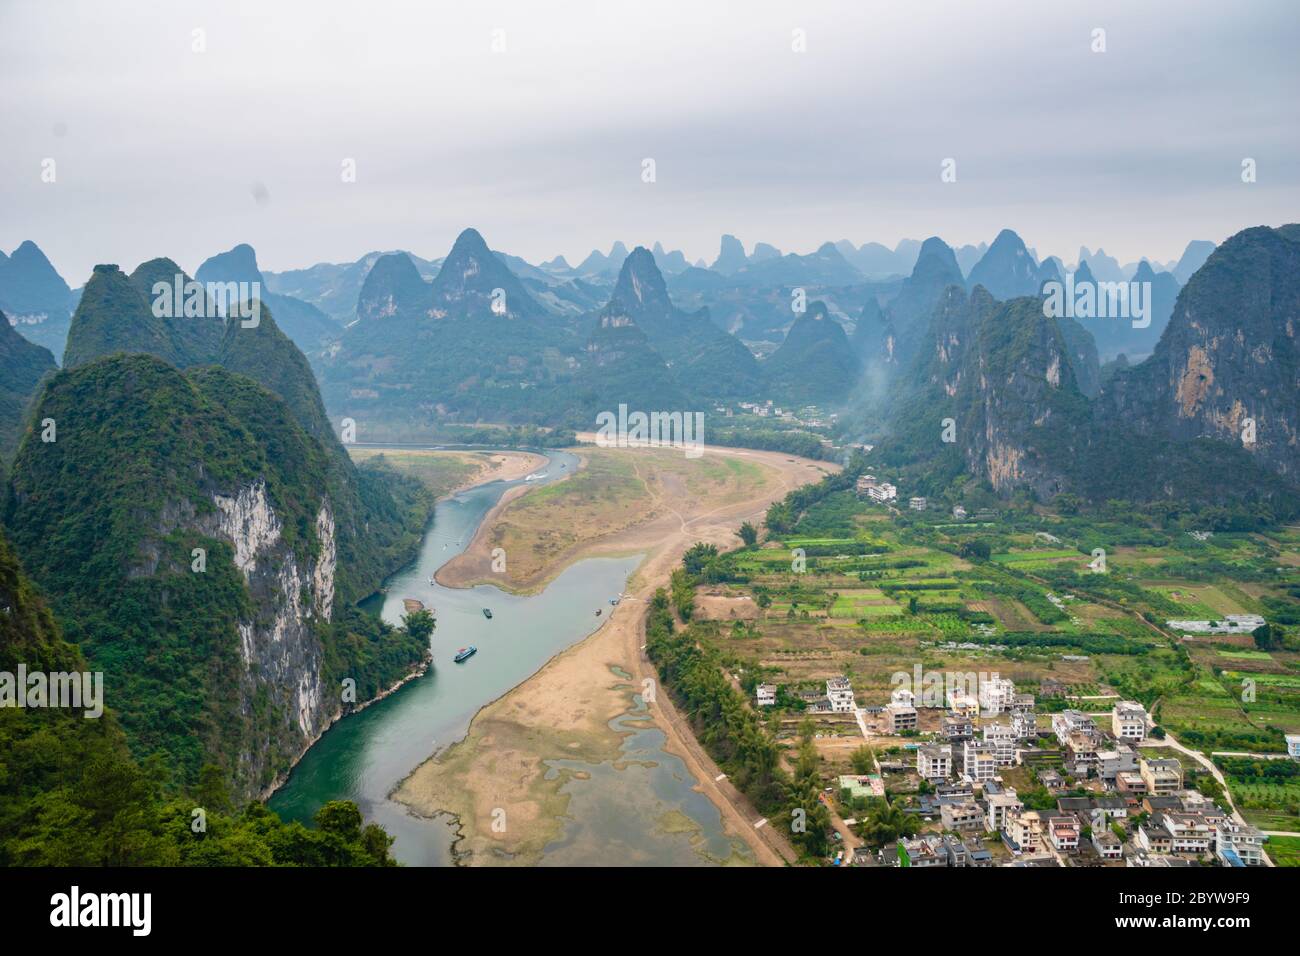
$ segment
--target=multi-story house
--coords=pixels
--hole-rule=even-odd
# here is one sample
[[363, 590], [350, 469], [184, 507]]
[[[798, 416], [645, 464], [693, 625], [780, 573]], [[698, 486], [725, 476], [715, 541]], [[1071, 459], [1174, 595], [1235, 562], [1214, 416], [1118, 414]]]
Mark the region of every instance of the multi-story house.
[[1171, 836], [1171, 852], [1203, 853], [1208, 852], [1214, 844], [1216, 829], [1200, 814], [1174, 812], [1157, 815], [1151, 819], [1162, 818], [1164, 826]]
[[1146, 793], [1153, 796], [1169, 796], [1182, 788], [1183, 775], [1180, 763], [1175, 759], [1148, 759], [1144, 757], [1139, 759], [1139, 772], [1146, 786]]
[[1037, 716], [1033, 709], [1023, 710], [1017, 709], [1012, 712], [1011, 726], [1018, 738], [1022, 739], [1035, 737], [1037, 732]]
[[1098, 827], [1094, 825], [1092, 829], [1091, 840], [1093, 847], [1101, 858], [1109, 860], [1115, 860], [1122, 859], [1123, 853], [1123, 843], [1118, 836], [1107, 827]]
[[933, 782], [938, 782], [947, 778], [952, 772], [952, 749], [950, 745], [927, 744], [917, 748], [917, 772], [923, 779]]
[[897, 845], [900, 864], [909, 867], [958, 867], [987, 865], [988, 852], [976, 842], [974, 851], [959, 838], [951, 834], [927, 834], [915, 838], [899, 840]]
[[968, 741], [963, 746], [963, 773], [973, 781], [980, 782], [991, 780], [996, 776], [996, 759], [993, 746], [984, 742]]
[[1226, 819], [1217, 823], [1215, 843], [1217, 857], [1228, 866], [1265, 866], [1262, 833], [1253, 826], [1237, 824], [1233, 821]]
[[1059, 852], [1073, 852], [1078, 850], [1081, 828], [1078, 817], [1071, 813], [1054, 815], [1049, 817], [1046, 824], [1047, 837], [1053, 847]]
[[1000, 714], [1011, 709], [1016, 695], [1014, 682], [1010, 679], [995, 676], [990, 679], [981, 682], [979, 686], [979, 703], [981, 711], [985, 714], [990, 716]]
[[1122, 742], [1116, 744], [1111, 748], [1097, 751], [1096, 768], [1100, 778], [1110, 782], [1116, 782], [1120, 773], [1136, 773], [1138, 768], [1138, 759], [1136, 750], [1130, 745]]
[[954, 715], [946, 715], [941, 718], [940, 727], [940, 733], [949, 743], [960, 744], [973, 738], [974, 732], [974, 724], [972, 718]]
[[1052, 715], [1052, 729], [1061, 745], [1067, 745], [1070, 734], [1081, 731], [1091, 734], [1097, 734], [1098, 730], [1092, 717], [1087, 714], [1077, 710], [1067, 709]]
[[1011, 811], [1007, 813], [1003, 830], [1004, 839], [1010, 844], [1013, 850], [1030, 854], [1038, 852], [1042, 847], [1042, 838], [1043, 822], [1041, 816], [1035, 811], [1025, 811]]
[[1138, 797], [1146, 794], [1147, 784], [1141, 773], [1136, 771], [1121, 771], [1116, 775], [1115, 782], [1117, 791], [1124, 794], [1131, 794]]
[[837, 676], [826, 681], [826, 697], [830, 702], [832, 712], [841, 713], [852, 713], [857, 708], [852, 687], [848, 678], [843, 676]]
[[948, 691], [947, 698], [948, 710], [953, 715], [972, 718], [979, 716], [979, 698], [958, 690]]
[[1083, 776], [1095, 768], [1098, 762], [1098, 748], [1102, 739], [1099, 733], [1080, 729], [1070, 732], [1065, 742], [1067, 766], [1077, 775]]
[[758, 707], [772, 706], [776, 703], [777, 685], [766, 683], [760, 683], [756, 689], [756, 702]]
[[983, 728], [984, 734], [984, 741], [992, 746], [994, 753], [996, 766], [1007, 767], [1014, 765], [1016, 746], [1019, 737], [1010, 725], [987, 725]]
[[915, 698], [912, 692], [904, 688], [898, 688], [891, 694], [891, 701], [884, 709], [884, 716], [888, 732], [895, 734], [916, 730], [918, 726], [918, 715], [914, 703]]
[[1112, 712], [1112, 733], [1117, 739], [1131, 741], [1135, 743], [1144, 739], [1146, 734], [1147, 716], [1145, 709], [1139, 703], [1132, 701], [1122, 701], [1114, 705]]
[[1011, 813], [1017, 813], [1023, 810], [1024, 806], [1014, 789], [985, 795], [986, 811], [986, 829], [995, 832], [1001, 831], [1005, 825], [1007, 816]]
[[948, 803], [941, 805], [940, 810], [941, 822], [946, 829], [958, 831], [983, 831], [985, 822], [985, 814], [975, 802], [967, 800], [962, 802]]

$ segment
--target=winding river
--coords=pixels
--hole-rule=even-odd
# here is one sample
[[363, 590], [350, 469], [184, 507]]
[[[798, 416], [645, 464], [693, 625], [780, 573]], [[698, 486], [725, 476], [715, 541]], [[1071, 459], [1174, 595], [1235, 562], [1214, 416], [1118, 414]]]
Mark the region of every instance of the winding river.
[[[466, 548], [488, 511], [518, 481], [492, 481], [439, 502], [415, 563], [389, 579], [381, 610], [384, 619], [399, 624], [405, 598], [415, 598], [436, 611], [437, 626], [431, 640], [433, 667], [385, 699], [337, 723], [306, 754], [268, 804], [282, 817], [308, 823], [325, 801], [343, 799], [355, 800], [367, 820], [378, 822], [395, 838], [393, 854], [407, 865], [439, 866], [452, 864], [453, 820], [418, 818], [387, 797], [394, 786], [427, 757], [463, 738], [476, 711], [531, 676], [556, 654], [587, 636], [606, 618], [593, 613], [622, 592], [640, 557], [583, 559], [568, 568], [538, 595], [513, 595], [487, 584], [468, 589], [449, 589], [431, 580], [436, 569]], [[565, 784], [570, 803], [564, 835], [547, 849], [545, 862], [559, 864], [609, 863], [608, 847], [623, 846], [628, 861], [686, 865], [747, 858], [748, 850], [725, 835], [718, 810], [693, 788], [695, 782], [679, 759], [662, 751], [663, 735], [634, 710], [611, 724], [627, 734], [619, 769], [610, 764], [584, 766], [590, 777]], [[576, 455], [552, 450], [533, 485], [558, 480], [579, 467]], [[451, 660], [458, 648], [473, 644], [478, 653], [459, 665]], [[481, 612], [490, 607], [491, 621]]]

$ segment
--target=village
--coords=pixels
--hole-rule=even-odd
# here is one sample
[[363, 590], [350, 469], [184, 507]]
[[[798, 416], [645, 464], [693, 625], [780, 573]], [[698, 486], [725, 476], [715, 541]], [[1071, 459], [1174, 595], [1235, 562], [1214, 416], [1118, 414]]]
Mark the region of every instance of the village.
[[[929, 685], [919, 694], [907, 686], [896, 688], [885, 705], [859, 706], [849, 679], [840, 675], [826, 680], [824, 693], [800, 692], [805, 714], [842, 715], [855, 723], [871, 752], [872, 773], [839, 774], [823, 796], [836, 826], [834, 865], [922, 867], [1007, 866], [1097, 866], [1170, 867], [1214, 864], [1233, 867], [1272, 866], [1264, 850], [1264, 835], [1218, 801], [1188, 779], [1180, 759], [1165, 754], [1141, 703], [1117, 700], [1107, 715], [1067, 708], [1039, 718], [1033, 694], [1018, 692], [1013, 681], [995, 675], [972, 675], [930, 675], [938, 685], [963, 685], [936, 696]], [[855, 812], [887, 796], [902, 807], [907, 822], [898, 837], [879, 847], [854, 840]], [[753, 703], [757, 708], [774, 707], [780, 687], [760, 683]], [[1040, 797], [1027, 805], [1016, 785], [1028, 784]], [[1066, 689], [1047, 680], [1040, 691], [1058, 698]], [[1292, 751], [1300, 744], [1298, 736], [1287, 744]]]

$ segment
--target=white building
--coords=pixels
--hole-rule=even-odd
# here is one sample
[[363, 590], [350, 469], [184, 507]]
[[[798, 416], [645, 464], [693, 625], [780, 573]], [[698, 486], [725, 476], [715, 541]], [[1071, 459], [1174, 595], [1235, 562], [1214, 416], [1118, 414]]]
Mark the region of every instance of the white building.
[[1117, 743], [1114, 747], [1098, 751], [1096, 768], [1100, 779], [1108, 781], [1116, 781], [1120, 773], [1134, 773], [1138, 771], [1138, 756], [1136, 750], [1130, 745], [1123, 743]]
[[1294, 758], [1300, 759], [1300, 734], [1285, 734], [1286, 747], [1288, 755]]
[[986, 795], [987, 812], [986, 817], [986, 829], [995, 832], [1002, 830], [1010, 813], [1017, 813], [1023, 810], [1023, 804], [1019, 799], [1015, 790], [1010, 788], [1002, 792]]
[[1033, 710], [1023, 711], [1018, 710], [1013, 713], [1011, 726], [1018, 738], [1027, 738], [1036, 736], [1037, 722], [1036, 715]]
[[1006, 813], [1004, 831], [1007, 837], [1018, 851], [1025, 854], [1034, 854], [1042, 848], [1043, 820], [1037, 811], [1012, 810]]
[[927, 498], [922, 496], [918, 496], [909, 498], [909, 509], [917, 511], [925, 511], [928, 506]]
[[897, 487], [889, 482], [880, 482], [867, 489], [868, 498], [879, 503], [895, 500], [897, 496]]
[[975, 782], [982, 782], [995, 779], [996, 773], [996, 758], [993, 746], [984, 742], [968, 741], [964, 743], [963, 758], [963, 771], [966, 777]]
[[770, 706], [774, 705], [776, 701], [777, 686], [774, 684], [760, 683], [756, 689], [756, 702], [758, 707]]
[[826, 695], [831, 705], [832, 712], [841, 713], [850, 713], [854, 712], [856, 705], [853, 691], [849, 679], [843, 675], [826, 680]]
[[1052, 729], [1061, 744], [1067, 744], [1071, 733], [1078, 731], [1094, 734], [1099, 733], [1091, 716], [1078, 710], [1065, 710], [1052, 715]]
[[1146, 737], [1147, 715], [1141, 704], [1133, 701], [1122, 701], [1116, 703], [1112, 711], [1112, 732], [1117, 739], [1139, 742]]
[[996, 715], [1011, 710], [1016, 696], [1014, 681], [996, 676], [988, 680], [982, 681], [979, 686], [979, 703], [982, 712], [987, 715]]
[[984, 741], [992, 747], [996, 766], [1007, 767], [1014, 765], [1016, 746], [1019, 736], [1012, 726], [993, 724], [984, 726]]
[[1264, 866], [1263, 835], [1257, 828], [1248, 825], [1242, 826], [1229, 819], [1225, 819], [1216, 825], [1216, 856], [1227, 865], [1234, 865], [1232, 858], [1234, 854], [1245, 866]]
[[917, 771], [922, 778], [934, 782], [941, 781], [947, 778], [952, 772], [952, 747], [948, 745], [923, 745], [917, 749]]

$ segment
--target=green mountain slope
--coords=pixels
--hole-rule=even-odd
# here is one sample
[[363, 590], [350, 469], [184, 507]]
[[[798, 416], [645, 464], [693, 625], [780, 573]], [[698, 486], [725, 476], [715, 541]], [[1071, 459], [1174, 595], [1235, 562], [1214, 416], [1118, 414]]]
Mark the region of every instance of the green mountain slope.
[[[388, 850], [392, 840], [377, 825], [363, 826], [357, 807], [349, 802], [330, 803], [317, 815], [318, 830], [284, 823], [258, 803], [236, 813], [228, 791], [213, 767], [204, 768], [195, 786], [182, 789], [156, 760], [143, 767], [133, 760], [112, 707], [89, 720], [83, 707], [0, 708], [0, 866], [347, 866], [393, 865]], [[65, 640], [56, 621], [23, 572], [5, 536], [0, 536], [0, 671], [15, 675], [21, 665], [28, 672], [83, 674], [89, 667], [79, 649]], [[195, 809], [203, 812], [204, 828], [195, 830]], [[110, 685], [103, 686], [110, 700], [115, 694]]]
[[0, 311], [0, 465], [11, 457], [16, 448], [25, 423], [29, 406], [42, 379], [56, 368], [53, 356], [48, 350], [25, 339], [10, 324], [4, 313]]
[[825, 304], [819, 301], [810, 303], [807, 310], [796, 317], [783, 343], [764, 363], [763, 369], [768, 388], [787, 401], [802, 403], [834, 403], [846, 397], [857, 379], [860, 363], [841, 325], [828, 314]]
[[155, 356], [173, 365], [183, 366], [189, 363], [167, 320], [154, 315], [149, 303], [138, 287], [115, 265], [96, 265], [85, 287], [70, 327], [63, 366], [72, 368], [116, 352], [144, 353]]
[[375, 633], [359, 644], [349, 634], [374, 630], [339, 601], [339, 541], [331, 490], [332, 454], [301, 428], [288, 405], [250, 379], [213, 366], [184, 373], [150, 355], [115, 355], [54, 375], [36, 412], [59, 423], [57, 442], [24, 441], [15, 459], [5, 517], [15, 545], [50, 596], [66, 631], [105, 678], [135, 754], [160, 754], [181, 780], [193, 785], [203, 765], [214, 764], [240, 799], [262, 792], [342, 709], [340, 680], [354, 677], [359, 701], [400, 677], [424, 652], [423, 644], [399, 632]]

